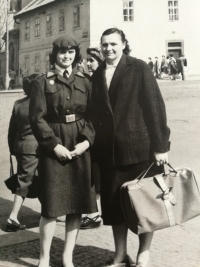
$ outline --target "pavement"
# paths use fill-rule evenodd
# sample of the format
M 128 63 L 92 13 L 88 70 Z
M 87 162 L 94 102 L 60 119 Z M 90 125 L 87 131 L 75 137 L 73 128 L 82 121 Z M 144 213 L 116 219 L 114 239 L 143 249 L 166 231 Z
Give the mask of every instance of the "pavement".
M 14 233 L 9 233 L 5 232 L 5 224 L 13 203 L 13 195 L 5 188 L 4 181 L 9 175 L 9 153 L 7 145 L 7 133 L 9 121 L 14 101 L 24 96 L 21 90 L 20 90 L 15 92 L 4 93 L 0 92 L 0 149 L 1 153 L 0 160 L 0 248 L 0 267 L 16 267 L 20 266 L 29 267 L 37 266 L 39 255 L 39 231 L 38 227 L 40 215 L 40 205 L 38 200 L 34 199 L 26 199 L 20 213 L 19 218 L 20 222 L 27 225 L 27 230 Z M 200 76 L 196 76 L 183 82 L 180 80 L 175 81 L 163 80 L 158 80 L 165 103 L 168 117 L 168 124 L 171 129 L 171 143 L 170 162 L 172 166 L 176 167 L 181 166 L 190 167 L 198 177 L 200 173 L 200 80 Z M 151 248 L 151 259 L 148 267 L 200 267 L 200 216 L 199 216 L 181 225 L 155 232 Z M 111 228 L 102 224 L 100 228 L 89 230 L 80 230 L 74 253 L 74 261 L 75 267 L 99 267 L 105 265 L 106 261 L 113 258 L 114 252 L 114 246 Z M 64 244 L 64 216 L 58 219 L 55 235 L 53 239 L 51 250 L 51 266 L 55 267 L 60 265 L 61 257 Z M 128 240 L 128 252 L 134 261 L 137 255 L 138 243 L 138 237 L 129 231 Z M 200 183 L 200 178 L 196 178 Z

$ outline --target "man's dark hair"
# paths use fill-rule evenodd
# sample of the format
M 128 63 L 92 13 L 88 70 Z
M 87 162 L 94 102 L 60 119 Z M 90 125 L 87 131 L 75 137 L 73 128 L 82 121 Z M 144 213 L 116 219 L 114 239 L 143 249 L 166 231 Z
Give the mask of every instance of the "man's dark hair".
M 127 55 L 129 55 L 131 51 L 130 47 L 128 43 L 128 40 L 127 40 L 125 35 L 123 31 L 118 29 L 119 28 L 110 28 L 105 31 L 103 33 L 101 37 L 101 42 L 102 44 L 102 40 L 103 36 L 108 35 L 115 33 L 118 33 L 121 37 L 122 42 L 125 43 L 125 48 L 123 49 L 123 53 Z

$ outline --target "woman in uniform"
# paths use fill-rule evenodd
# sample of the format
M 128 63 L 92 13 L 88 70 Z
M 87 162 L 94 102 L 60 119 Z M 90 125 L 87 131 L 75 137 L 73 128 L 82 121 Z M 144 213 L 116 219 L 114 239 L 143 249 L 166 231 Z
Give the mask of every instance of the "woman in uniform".
M 51 64 L 54 65 L 53 69 L 38 79 L 33 82 L 35 94 L 31 96 L 30 107 L 30 120 L 34 134 L 39 144 L 39 175 L 41 183 L 41 190 L 40 195 L 42 208 L 40 224 L 40 244 L 41 242 L 39 267 L 48 267 L 50 248 L 56 224 L 56 220 L 58 216 L 66 215 L 66 234 L 61 266 L 70 267 L 74 267 L 73 263 L 72 256 L 81 221 L 81 214 L 96 212 L 96 204 L 94 187 L 92 186 L 91 175 L 90 147 L 93 143 L 95 134 L 91 123 L 90 123 L 88 110 L 90 103 L 91 88 L 89 79 L 82 73 L 77 71 L 76 64 L 80 59 L 79 46 L 77 41 L 72 37 L 69 36 L 65 37 L 60 37 L 53 42 L 53 48 L 51 58 Z

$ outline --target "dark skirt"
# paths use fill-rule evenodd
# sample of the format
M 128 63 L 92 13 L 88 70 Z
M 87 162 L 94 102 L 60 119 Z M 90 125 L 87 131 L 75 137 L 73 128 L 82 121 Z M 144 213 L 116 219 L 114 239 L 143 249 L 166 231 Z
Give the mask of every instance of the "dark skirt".
M 145 161 L 140 163 L 124 166 L 119 167 L 117 168 L 112 165 L 108 163 L 101 166 L 100 165 L 101 181 L 101 201 L 102 215 L 103 221 L 105 225 L 118 225 L 124 223 L 125 221 L 122 210 L 120 200 L 120 189 L 123 183 L 133 180 L 140 174 L 150 165 L 150 161 Z M 152 176 L 159 173 L 163 173 L 163 166 L 159 166 L 154 165 L 151 170 L 148 174 L 148 176 Z
M 26 154 L 17 153 L 16 155 L 17 165 L 17 177 L 19 186 L 16 190 L 15 194 L 24 197 L 26 197 L 29 191 L 29 187 L 30 187 L 33 181 L 34 175 L 37 175 L 38 159 L 38 158 L 36 155 Z

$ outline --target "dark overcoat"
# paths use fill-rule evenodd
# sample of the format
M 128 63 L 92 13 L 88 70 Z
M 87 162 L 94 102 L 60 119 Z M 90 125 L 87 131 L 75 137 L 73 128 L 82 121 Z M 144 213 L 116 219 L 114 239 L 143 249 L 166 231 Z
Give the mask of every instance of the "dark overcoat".
M 170 144 L 169 140 L 170 130 L 167 125 L 165 106 L 157 83 L 148 65 L 141 60 L 128 56 L 123 55 L 116 69 L 108 91 L 105 78 L 105 72 L 106 66 L 105 62 L 97 69 L 93 76 L 92 106 L 93 122 L 96 133 L 95 146 L 96 156 L 101 163 L 112 160 L 115 166 L 122 166 L 137 163 L 148 160 L 151 152 L 158 152 L 163 153 L 168 151 Z
M 45 75 L 32 82 L 34 92 L 31 96 L 30 105 L 30 120 L 34 134 L 39 144 L 39 175 L 41 183 L 41 192 L 42 216 L 47 217 L 55 217 L 67 214 L 84 213 L 90 213 L 96 211 L 96 205 L 94 188 L 91 179 L 91 171 L 90 148 L 78 158 L 65 162 L 61 162 L 56 156 L 53 150 L 59 144 L 65 146 L 68 150 L 72 151 L 77 143 L 88 140 L 91 146 L 94 140 L 94 130 L 90 122 L 89 117 L 88 108 L 90 104 L 91 88 L 89 79 L 84 75 L 73 70 L 68 80 L 62 77 L 56 70 L 52 70 Z M 60 115 L 83 114 L 84 118 L 75 122 L 68 123 L 58 122 Z
M 30 98 L 26 97 L 25 98 L 15 101 L 10 120 L 8 132 L 8 139 L 9 149 L 12 155 L 18 153 L 22 154 L 36 154 L 36 149 L 37 151 L 38 144 L 32 132 L 29 119 L 29 106 Z

